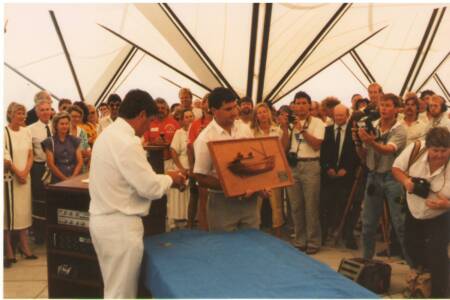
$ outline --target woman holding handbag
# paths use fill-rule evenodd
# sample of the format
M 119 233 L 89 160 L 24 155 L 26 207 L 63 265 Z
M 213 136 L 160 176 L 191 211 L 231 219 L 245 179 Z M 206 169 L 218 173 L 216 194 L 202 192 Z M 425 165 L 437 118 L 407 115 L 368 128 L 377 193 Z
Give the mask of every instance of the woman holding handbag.
M 13 102 L 8 106 L 7 113 L 7 118 L 8 124 L 5 128 L 4 153 L 4 197 L 5 213 L 4 218 L 5 252 L 4 266 L 8 267 L 17 262 L 11 241 L 11 235 L 12 231 L 18 231 L 20 240 L 19 251 L 27 259 L 38 259 L 31 252 L 28 241 L 28 234 L 27 229 L 32 225 L 31 204 L 31 188 L 30 171 L 33 161 L 32 144 L 31 133 L 27 128 L 23 127 L 25 119 L 26 111 L 25 107 L 17 103 Z
M 80 174 L 83 163 L 80 145 L 80 139 L 69 134 L 70 124 L 71 119 L 69 114 L 66 112 L 60 112 L 53 117 L 52 122 L 53 136 L 43 141 L 42 146 L 47 156 L 47 164 L 52 173 L 51 183 L 55 183 Z

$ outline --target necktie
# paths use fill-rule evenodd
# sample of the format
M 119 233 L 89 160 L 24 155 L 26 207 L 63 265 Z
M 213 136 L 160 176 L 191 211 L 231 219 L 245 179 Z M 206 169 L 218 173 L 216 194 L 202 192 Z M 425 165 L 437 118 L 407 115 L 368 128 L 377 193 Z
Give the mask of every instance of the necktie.
M 336 145 L 336 166 L 337 168 L 339 164 L 339 160 L 340 152 L 339 154 L 340 149 L 341 133 L 341 126 L 338 126 L 337 130 L 336 141 L 335 139 Z
M 48 125 L 46 125 L 45 128 L 46 128 L 47 136 L 48 137 L 52 136 L 51 135 L 51 133 Z

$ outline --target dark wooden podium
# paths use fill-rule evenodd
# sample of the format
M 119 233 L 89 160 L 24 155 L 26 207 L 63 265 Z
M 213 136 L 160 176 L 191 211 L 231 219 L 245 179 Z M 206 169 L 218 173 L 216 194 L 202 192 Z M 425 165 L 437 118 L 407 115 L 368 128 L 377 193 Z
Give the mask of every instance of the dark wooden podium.
M 103 283 L 96 254 L 92 244 L 88 228 L 88 212 L 90 199 L 89 197 L 88 184 L 81 181 L 88 178 L 87 173 L 47 187 L 47 255 L 48 289 L 49 298 L 103 298 Z M 165 197 L 153 201 L 151 207 L 149 215 L 143 218 L 144 230 L 146 236 L 165 232 L 166 205 L 167 201 Z M 164 168 L 163 152 L 165 147 L 155 146 L 145 147 L 148 154 L 148 160 L 156 173 L 164 173 Z

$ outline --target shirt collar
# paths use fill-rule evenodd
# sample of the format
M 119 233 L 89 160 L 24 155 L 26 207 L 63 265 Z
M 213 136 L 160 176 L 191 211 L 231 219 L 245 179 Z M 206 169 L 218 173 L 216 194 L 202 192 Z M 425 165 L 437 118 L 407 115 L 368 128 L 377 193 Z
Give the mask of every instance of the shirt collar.
M 114 123 L 115 124 L 125 132 L 130 135 L 135 136 L 135 131 L 133 127 L 127 122 L 122 118 L 118 116 Z
M 232 128 L 231 129 L 231 134 L 222 127 L 216 122 L 215 118 L 213 118 L 212 122 L 211 120 L 211 125 L 214 129 L 216 131 L 220 134 L 231 135 L 233 135 L 233 131 L 234 133 L 237 129 L 237 124 L 235 119 L 235 121 Z
M 345 131 L 348 123 L 347 121 L 345 124 L 340 126 L 342 130 Z M 339 125 L 338 125 L 334 123 L 333 127 L 334 125 L 334 131 L 336 131 L 338 129 Z

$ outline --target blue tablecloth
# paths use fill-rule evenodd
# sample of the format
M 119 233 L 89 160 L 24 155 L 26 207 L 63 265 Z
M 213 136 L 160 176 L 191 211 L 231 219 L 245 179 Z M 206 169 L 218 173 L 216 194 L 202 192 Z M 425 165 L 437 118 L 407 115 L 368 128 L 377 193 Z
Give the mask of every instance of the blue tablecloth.
M 155 236 L 147 237 L 144 242 L 143 278 L 145 287 L 150 291 L 155 298 L 377 298 L 377 295 L 351 281 L 325 265 L 305 255 L 287 243 L 257 230 L 246 230 L 229 233 L 209 233 L 198 231 L 182 230 Z

